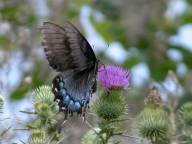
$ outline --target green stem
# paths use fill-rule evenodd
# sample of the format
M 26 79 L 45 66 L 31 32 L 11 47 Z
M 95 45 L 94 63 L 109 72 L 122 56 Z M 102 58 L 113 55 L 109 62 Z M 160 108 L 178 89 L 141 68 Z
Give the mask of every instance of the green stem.
M 125 118 L 127 119 L 119 119 L 108 121 L 111 123 L 115 122 L 119 122 L 123 121 L 130 120 L 130 118 Z
M 173 105 L 170 109 L 170 120 L 172 128 L 172 133 L 170 134 L 174 137 L 171 138 L 171 144 L 178 144 L 178 140 L 176 136 L 175 138 L 177 129 L 176 122 L 176 116 L 175 112 L 177 105 L 177 100 L 173 101 L 173 102 L 172 106 Z
M 109 138 L 113 136 L 109 133 L 106 133 L 106 138 L 104 139 L 104 143 L 102 144 L 107 144 L 109 139 L 111 139 Z
M 101 134 L 96 131 L 90 123 L 86 120 L 85 123 L 86 121 L 87 126 L 93 130 L 101 139 L 103 143 L 104 144 L 105 144 L 105 140 Z

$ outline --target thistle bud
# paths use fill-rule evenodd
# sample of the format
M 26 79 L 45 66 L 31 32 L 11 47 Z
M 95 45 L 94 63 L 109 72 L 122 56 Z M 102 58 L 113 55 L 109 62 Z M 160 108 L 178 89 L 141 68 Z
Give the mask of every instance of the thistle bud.
M 103 93 L 96 101 L 94 106 L 94 110 L 98 116 L 99 117 L 105 120 L 109 120 L 118 118 L 124 111 L 125 113 L 126 107 L 125 98 L 119 91 L 115 90 L 108 93 Z
M 40 130 L 33 130 L 31 136 L 29 140 L 29 144 L 45 144 L 49 141 L 46 140 L 46 136 L 44 131 Z
M 39 117 L 39 118 L 45 122 L 49 119 L 48 118 L 52 117 L 58 109 L 57 110 L 56 103 L 54 101 L 54 96 L 52 92 L 50 87 L 48 86 L 42 86 L 38 88 L 37 88 L 33 94 L 33 102 L 35 110 L 35 111 Z
M 156 87 L 153 87 L 150 91 L 148 96 L 145 98 L 144 102 L 146 107 L 157 108 L 162 106 L 162 103 L 159 91 L 158 90 Z
M 45 86 L 40 86 L 40 87 L 36 89 L 32 96 L 33 96 L 33 101 L 34 105 L 38 103 L 47 103 L 48 105 L 52 105 L 54 101 L 54 96 L 51 90 L 51 87 L 44 85 Z
M 157 143 L 161 143 L 168 144 L 168 139 L 167 137 L 169 133 L 169 122 L 167 114 L 161 109 L 159 108 L 155 109 L 149 108 L 144 108 L 144 109 L 140 114 L 137 119 L 137 128 L 139 132 L 139 133 L 142 137 L 150 139 L 152 143 L 157 144 Z M 160 141 L 162 142 L 159 142 Z
M 189 102 L 185 103 L 182 107 L 180 112 L 180 116 L 183 122 L 187 125 L 192 126 L 192 102 Z

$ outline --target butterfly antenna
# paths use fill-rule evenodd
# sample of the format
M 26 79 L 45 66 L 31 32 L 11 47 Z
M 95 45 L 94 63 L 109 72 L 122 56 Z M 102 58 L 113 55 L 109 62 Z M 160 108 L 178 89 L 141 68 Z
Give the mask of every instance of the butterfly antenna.
M 85 115 L 83 115 L 82 120 L 84 123 L 86 120 Z

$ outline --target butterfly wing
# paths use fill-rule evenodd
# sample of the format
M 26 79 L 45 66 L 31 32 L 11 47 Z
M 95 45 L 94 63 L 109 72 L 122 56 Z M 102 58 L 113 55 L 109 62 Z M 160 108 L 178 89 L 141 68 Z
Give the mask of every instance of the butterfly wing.
M 83 101 L 88 101 L 91 94 L 92 94 L 93 88 L 96 84 L 96 79 L 95 81 L 97 69 L 97 60 L 93 51 L 91 47 L 84 37 L 81 34 L 71 23 L 67 22 L 65 23 L 64 27 L 49 22 L 45 22 L 41 30 L 44 36 L 44 40 L 43 44 L 45 53 L 50 66 L 55 70 L 61 72 L 53 81 L 53 90 L 55 94 L 59 98 L 63 98 L 64 103 L 66 102 L 65 99 L 66 95 L 58 95 L 58 91 L 63 89 L 67 92 L 65 94 L 69 95 L 70 99 L 74 103 L 78 101 L 81 105 L 85 105 Z M 58 86 L 61 81 L 65 84 L 62 88 Z M 70 102 L 63 106 L 70 108 Z
M 43 34 L 44 38 L 44 40 L 43 44 L 45 53 L 49 63 L 52 68 L 57 71 L 64 72 L 71 70 L 74 72 L 78 72 L 93 67 L 96 61 L 96 58 L 92 49 L 88 42 L 86 40 L 80 33 L 71 23 L 67 22 L 65 23 L 64 27 L 59 26 L 59 25 L 48 22 L 45 22 L 41 30 Z

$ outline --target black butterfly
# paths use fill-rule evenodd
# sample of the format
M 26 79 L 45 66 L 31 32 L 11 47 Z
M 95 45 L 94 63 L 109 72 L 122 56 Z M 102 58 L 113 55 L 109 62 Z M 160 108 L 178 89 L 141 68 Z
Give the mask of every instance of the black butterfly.
M 52 90 L 55 96 L 55 100 L 58 101 L 59 106 L 60 110 L 65 112 L 65 119 L 69 113 L 73 114 L 73 112 L 77 112 L 77 113 L 85 115 L 85 111 L 88 106 L 90 98 L 96 90 L 96 76 L 98 68 L 98 61 L 90 45 L 87 41 L 75 27 L 69 22 L 65 22 L 64 26 L 62 27 L 56 24 L 49 22 L 44 22 L 41 31 L 44 37 L 44 41 L 42 44 L 44 47 L 44 51 L 50 66 L 56 71 L 61 72 L 52 80 Z

